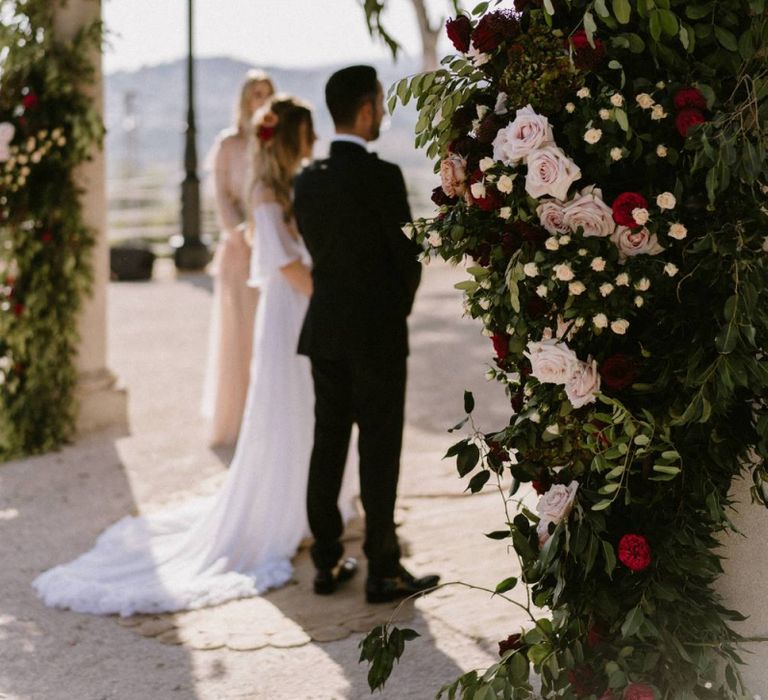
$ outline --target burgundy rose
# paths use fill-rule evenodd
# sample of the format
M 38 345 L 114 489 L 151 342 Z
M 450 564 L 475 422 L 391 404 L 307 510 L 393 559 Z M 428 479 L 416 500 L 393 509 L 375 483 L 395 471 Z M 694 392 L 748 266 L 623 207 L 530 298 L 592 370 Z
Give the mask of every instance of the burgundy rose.
M 472 124 L 477 115 L 477 111 L 475 106 L 471 104 L 464 104 L 454 112 L 451 118 L 451 123 L 453 127 L 463 132 L 469 131 Z
M 655 691 L 648 685 L 636 683 L 631 683 L 624 691 L 622 698 L 624 700 L 654 700 L 656 696 Z
M 626 534 L 619 540 L 618 553 L 619 561 L 632 571 L 637 572 L 642 571 L 650 565 L 652 560 L 651 551 L 646 539 L 642 535 L 630 534 Z
M 615 700 L 615 697 L 613 693 L 610 689 L 608 689 L 597 699 L 600 700 Z
M 574 54 L 574 63 L 577 68 L 584 70 L 594 70 L 602 61 L 605 57 L 606 53 L 604 45 L 599 39 L 593 37 L 594 48 L 589 42 L 586 32 L 583 30 L 579 30 L 570 37 L 570 42 L 573 48 Z
M 37 107 L 39 103 L 39 99 L 35 93 L 30 91 L 22 97 L 21 104 L 25 110 L 31 110 Z
M 633 210 L 639 208 L 648 209 L 648 202 L 640 193 L 634 192 L 624 192 L 617 197 L 612 203 L 613 218 L 616 223 L 623 226 L 632 227 L 637 227 L 637 224 L 632 214 Z
M 521 640 L 521 633 L 516 633 L 510 635 L 507 639 L 503 640 L 498 643 L 499 649 L 499 656 L 503 656 L 507 651 L 520 649 L 522 647 Z
M 446 23 L 446 30 L 448 37 L 458 51 L 465 53 L 469 51 L 472 28 L 470 18 L 463 14 L 459 14 L 455 19 L 448 19 Z
M 480 244 L 476 248 L 467 251 L 469 254 L 480 266 L 485 267 L 489 266 L 492 247 L 489 243 L 485 242 Z
M 596 622 L 589 628 L 587 636 L 587 645 L 591 648 L 597 648 L 606 642 L 608 638 L 608 631 L 602 622 Z
M 538 495 L 542 495 L 547 492 L 548 488 L 544 481 L 537 479 L 531 482 L 532 487 Z
M 493 211 L 501 208 L 504 204 L 504 195 L 493 187 L 486 186 L 486 193 L 484 197 L 478 198 L 472 197 L 472 203 L 482 210 L 485 211 Z
M 510 225 L 511 230 L 517 233 L 524 241 L 532 244 L 539 248 L 549 236 L 544 228 L 519 220 L 518 220 Z
M 481 18 L 472 36 L 472 42 L 477 50 L 483 53 L 492 53 L 505 39 L 515 37 L 519 31 L 519 23 L 512 10 L 501 10 L 488 13 Z
M 620 390 L 626 388 L 634 383 L 636 374 L 634 361 L 630 356 L 618 353 L 608 358 L 600 365 L 599 370 L 603 382 L 609 389 Z
M 675 120 L 675 124 L 678 131 L 683 138 L 687 137 L 689 130 L 694 126 L 706 122 L 707 120 L 703 113 L 699 109 L 691 108 L 687 108 L 680 111 L 677 115 Z
M 504 332 L 495 332 L 491 338 L 496 357 L 499 361 L 503 361 L 509 355 L 509 344 L 510 336 Z
M 512 409 L 515 414 L 519 414 L 522 410 L 524 406 L 524 395 L 521 390 L 510 397 L 510 404 Z
M 447 149 L 449 153 L 453 153 L 467 157 L 473 150 L 475 142 L 470 136 L 462 136 L 451 141 L 448 145 Z
M 674 105 L 677 110 L 682 110 L 688 108 L 692 108 L 702 110 L 706 109 L 707 105 L 706 100 L 702 93 L 696 88 L 690 87 L 679 90 L 674 97 Z
M 477 142 L 484 144 L 491 144 L 494 140 L 503 124 L 503 122 L 494 114 L 489 114 L 485 117 L 484 117 L 476 131 Z
M 588 666 L 580 666 L 573 669 L 568 672 L 568 680 L 573 691 L 580 697 L 586 697 L 597 692 L 597 682 L 593 669 Z
M 437 186 L 439 187 L 434 188 L 431 195 L 431 200 L 434 204 L 438 206 L 449 205 L 455 204 L 457 200 L 456 198 L 448 197 L 443 190 L 442 186 Z

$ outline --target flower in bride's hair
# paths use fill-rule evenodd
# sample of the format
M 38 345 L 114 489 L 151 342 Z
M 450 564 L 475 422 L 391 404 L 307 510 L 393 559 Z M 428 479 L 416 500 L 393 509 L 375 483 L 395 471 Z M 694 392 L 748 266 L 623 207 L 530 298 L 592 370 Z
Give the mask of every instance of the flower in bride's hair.
M 273 111 L 265 111 L 258 116 L 256 123 L 256 134 L 260 141 L 267 142 L 273 138 L 277 126 L 279 122 L 278 116 Z

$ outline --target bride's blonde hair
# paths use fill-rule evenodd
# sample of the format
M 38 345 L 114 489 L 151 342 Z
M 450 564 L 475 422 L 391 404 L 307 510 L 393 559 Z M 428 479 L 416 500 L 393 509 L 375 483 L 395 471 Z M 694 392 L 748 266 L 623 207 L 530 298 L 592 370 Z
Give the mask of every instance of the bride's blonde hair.
M 301 163 L 302 157 L 302 128 L 306 128 L 308 136 L 312 138 L 314 133 L 311 110 L 305 103 L 294 97 L 283 95 L 276 95 L 254 115 L 252 127 L 253 159 L 248 201 L 252 202 L 253 193 L 260 188 L 266 188 L 272 192 L 283 210 L 287 222 L 292 216 L 292 204 L 291 183 Z

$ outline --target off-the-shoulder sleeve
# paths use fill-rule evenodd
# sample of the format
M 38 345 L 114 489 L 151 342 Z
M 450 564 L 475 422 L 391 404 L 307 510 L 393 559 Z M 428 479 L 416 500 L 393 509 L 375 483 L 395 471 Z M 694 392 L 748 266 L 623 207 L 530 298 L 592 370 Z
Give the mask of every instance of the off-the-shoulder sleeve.
M 251 260 L 250 274 L 248 284 L 255 287 L 263 286 L 270 277 L 275 274 L 278 270 L 301 257 L 297 242 L 291 234 L 284 220 L 282 208 L 276 203 L 264 203 L 256 206 L 253 212 L 254 227 Z

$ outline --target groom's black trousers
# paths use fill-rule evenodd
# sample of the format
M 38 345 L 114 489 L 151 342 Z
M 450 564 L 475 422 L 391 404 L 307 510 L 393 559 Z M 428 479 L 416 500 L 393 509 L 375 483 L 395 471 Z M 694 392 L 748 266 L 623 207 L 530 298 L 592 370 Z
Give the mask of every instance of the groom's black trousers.
M 400 550 L 395 530 L 394 513 L 402 439 L 406 377 L 406 358 L 388 358 L 386 364 L 354 359 L 329 359 L 312 357 L 311 361 L 315 392 L 315 420 L 314 445 L 310 463 L 307 506 L 310 527 L 315 540 L 311 550 L 313 560 L 317 568 L 333 568 L 344 552 L 340 541 L 344 525 L 337 504 L 347 457 L 352 425 L 357 422 L 359 433 L 360 494 L 366 517 L 364 551 L 368 561 L 368 573 L 375 576 L 395 576 L 399 567 Z

